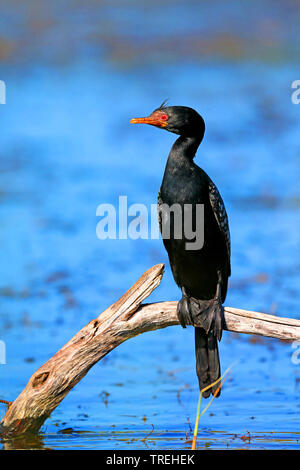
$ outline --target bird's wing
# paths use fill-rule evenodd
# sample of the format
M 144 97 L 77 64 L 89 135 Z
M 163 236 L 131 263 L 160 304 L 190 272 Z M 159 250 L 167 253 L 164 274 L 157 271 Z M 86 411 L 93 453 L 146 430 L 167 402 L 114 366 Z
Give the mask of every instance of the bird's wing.
M 212 209 L 220 230 L 224 237 L 226 245 L 228 261 L 228 272 L 229 277 L 231 273 L 231 266 L 230 262 L 231 254 L 231 246 L 229 225 L 228 218 L 223 200 L 216 186 L 209 177 L 209 198 Z

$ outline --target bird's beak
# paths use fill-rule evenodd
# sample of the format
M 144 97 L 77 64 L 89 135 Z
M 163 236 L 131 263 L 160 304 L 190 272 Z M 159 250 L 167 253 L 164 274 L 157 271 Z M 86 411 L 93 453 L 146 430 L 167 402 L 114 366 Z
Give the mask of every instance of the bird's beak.
M 158 116 L 154 116 L 150 115 L 149 117 L 135 118 L 131 119 L 130 122 L 130 123 L 135 124 L 147 124 L 162 128 L 167 126 L 168 125 L 167 121 L 165 121 L 161 119 L 160 120 Z

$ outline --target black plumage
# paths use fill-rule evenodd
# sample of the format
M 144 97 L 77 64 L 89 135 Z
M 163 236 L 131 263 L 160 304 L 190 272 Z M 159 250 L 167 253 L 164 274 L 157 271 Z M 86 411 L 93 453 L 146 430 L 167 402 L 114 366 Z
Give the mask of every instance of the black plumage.
M 205 172 L 194 163 L 195 154 L 204 136 L 205 126 L 203 119 L 194 109 L 182 106 L 166 107 L 164 103 L 147 118 L 137 118 L 130 121 L 134 123 L 147 123 L 180 135 L 172 147 L 168 158 L 158 198 L 158 209 L 159 223 L 164 245 L 167 251 L 174 279 L 182 291 L 182 298 L 178 303 L 178 318 L 183 327 L 190 323 L 195 327 L 196 368 L 201 391 L 221 377 L 217 340 L 221 340 L 223 311 L 222 304 L 226 298 L 228 279 L 231 273 L 230 260 L 230 235 L 227 215 L 223 201 L 216 186 Z M 196 242 L 199 228 L 196 217 L 199 204 L 204 206 L 204 228 L 204 241 L 203 245 L 195 250 L 187 247 Z M 207 398 L 211 393 L 220 394 L 218 383 L 202 393 Z M 187 237 L 183 227 L 190 225 L 196 235 L 194 240 Z M 179 218 L 171 208 L 177 206 L 181 210 Z M 182 228 L 180 238 L 176 232 L 179 220 Z

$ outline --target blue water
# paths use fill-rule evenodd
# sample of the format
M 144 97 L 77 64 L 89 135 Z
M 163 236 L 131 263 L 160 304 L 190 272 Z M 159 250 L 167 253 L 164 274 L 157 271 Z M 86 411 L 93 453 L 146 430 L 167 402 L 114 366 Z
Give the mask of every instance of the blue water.
M 148 114 L 163 101 L 195 107 L 204 117 L 207 131 L 196 160 L 219 186 L 228 211 L 232 241 L 232 274 L 226 305 L 299 318 L 300 306 L 300 201 L 299 184 L 300 150 L 299 141 L 300 107 L 291 103 L 291 84 L 297 77 L 299 54 L 296 20 L 299 7 L 292 2 L 272 2 L 256 2 L 256 8 L 237 2 L 185 2 L 125 2 L 78 2 L 70 8 L 65 1 L 38 7 L 39 1 L 22 2 L 17 10 L 1 1 L 0 78 L 7 83 L 7 105 L 0 105 L 0 233 L 1 255 L 0 290 L 0 340 L 6 344 L 6 365 L 0 364 L 0 399 L 13 400 L 21 392 L 33 372 L 81 328 L 122 295 L 146 269 L 160 262 L 167 263 L 163 281 L 148 301 L 177 300 L 180 294 L 173 280 L 161 240 L 99 240 L 96 236 L 96 207 L 102 203 L 117 204 L 119 195 L 128 195 L 128 204 L 136 203 L 155 204 L 166 160 L 174 135 L 149 127 L 128 125 L 131 117 Z M 38 437 L 1 443 L 3 448 L 99 449 L 190 449 L 198 398 L 198 389 L 194 366 L 193 328 L 174 327 L 141 335 L 124 343 L 99 362 L 63 401 L 44 424 Z M 220 350 L 223 371 L 238 358 L 220 397 L 199 420 L 198 448 L 243 449 L 299 448 L 299 366 L 292 363 L 292 343 L 224 332 Z M 0 404 L 0 418 L 6 409 Z

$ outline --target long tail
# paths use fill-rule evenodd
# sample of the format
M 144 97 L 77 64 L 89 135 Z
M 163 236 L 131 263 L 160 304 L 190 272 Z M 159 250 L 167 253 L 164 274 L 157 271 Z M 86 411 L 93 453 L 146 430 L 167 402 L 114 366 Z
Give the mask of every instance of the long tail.
M 177 311 L 180 322 L 183 327 L 187 324 L 193 324 L 195 327 L 195 338 L 196 368 L 200 390 L 202 390 L 220 378 L 221 372 L 217 340 L 221 341 L 222 331 L 222 309 L 221 300 L 214 299 L 210 300 L 202 300 L 189 297 L 185 295 L 178 303 Z M 203 393 L 203 397 L 207 398 L 216 392 L 220 385 L 219 382 Z M 220 388 L 216 396 L 220 395 L 221 391 Z
M 195 326 L 195 342 L 196 364 L 196 370 L 198 378 L 200 390 L 202 390 L 220 378 L 221 374 L 217 339 L 212 330 L 207 334 L 204 329 Z M 204 392 L 202 397 L 206 398 L 210 396 L 210 394 L 214 394 L 221 384 L 218 383 Z M 220 388 L 216 396 L 218 397 L 221 393 Z

